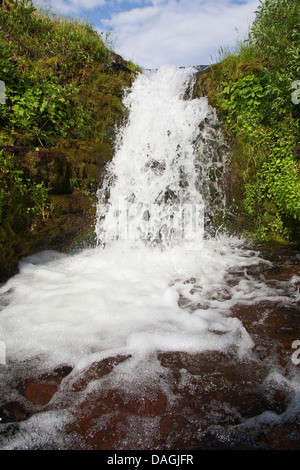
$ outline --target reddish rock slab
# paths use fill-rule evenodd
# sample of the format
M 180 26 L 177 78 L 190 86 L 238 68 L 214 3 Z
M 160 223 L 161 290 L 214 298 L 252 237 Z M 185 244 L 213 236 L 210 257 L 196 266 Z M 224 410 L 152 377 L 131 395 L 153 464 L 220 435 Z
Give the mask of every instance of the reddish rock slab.
M 48 404 L 57 391 L 60 384 L 65 377 L 71 372 L 72 368 L 67 366 L 54 370 L 52 373 L 46 373 L 36 378 L 29 379 L 21 389 L 21 393 L 25 396 L 27 400 L 33 404 L 43 406 Z
M 269 372 L 276 369 L 288 371 L 296 368 L 291 361 L 292 350 L 291 345 L 293 340 L 300 339 L 300 312 L 291 291 L 291 303 L 261 301 L 250 306 L 237 303 L 231 311 L 232 316 L 239 318 L 254 341 L 253 356 L 239 360 L 234 349 L 225 353 L 219 351 L 197 354 L 190 354 L 177 351 L 158 353 L 157 358 L 164 372 L 157 381 L 150 379 L 147 384 L 124 383 L 119 387 L 113 380 L 115 374 L 109 375 L 117 365 L 127 360 L 130 356 L 121 355 L 93 363 L 78 375 L 71 375 L 64 384 L 65 396 L 60 403 L 51 400 L 59 388 L 62 380 L 68 374 L 61 369 L 27 381 L 21 390 L 32 412 L 68 408 L 73 419 L 64 430 L 70 440 L 69 449 L 118 450 L 145 449 L 187 450 L 198 449 L 270 449 L 279 450 L 300 449 L 299 416 L 293 416 L 289 422 L 284 418 L 293 397 L 289 389 L 268 381 Z M 288 281 L 299 272 L 299 263 L 292 264 L 283 260 L 282 264 L 271 269 L 260 266 L 247 273 L 253 277 L 264 275 L 265 282 L 288 291 Z M 19 403 L 8 404 L 2 415 L 6 422 L 26 419 L 28 413 Z M 265 411 L 279 419 L 272 423 L 259 422 L 259 418 Z M 243 273 L 231 273 L 227 284 L 238 283 Z M 254 427 L 243 433 L 243 424 L 254 422 Z
M 33 379 L 28 382 L 25 389 L 25 396 L 31 403 L 40 405 L 44 405 L 48 404 L 51 399 L 56 392 L 58 387 L 59 386 L 47 383 L 38 383 Z
M 99 379 L 104 376 L 109 374 L 114 368 L 117 365 L 125 361 L 131 357 L 130 355 L 116 355 L 118 356 L 109 357 L 104 359 L 100 361 L 95 362 L 85 370 L 81 372 L 79 376 L 75 379 L 72 385 L 72 390 L 76 392 L 84 390 L 87 386 L 90 381 L 94 380 Z
M 84 417 L 84 419 L 94 420 L 106 414 L 116 413 L 120 411 L 129 415 L 137 416 L 152 417 L 160 416 L 165 412 L 167 404 L 167 399 L 162 390 L 154 389 L 144 393 L 132 393 L 117 389 L 112 388 L 105 390 L 100 390 L 92 395 L 87 397 L 85 401 L 80 406 L 80 415 Z
M 135 441 L 135 445 L 138 446 L 138 436 L 142 431 L 142 427 L 133 427 L 132 420 L 142 423 L 148 420 L 158 418 L 163 415 L 166 410 L 167 404 L 167 398 L 163 391 L 159 389 L 149 389 L 139 393 L 135 391 L 126 391 L 112 388 L 104 390 L 100 390 L 86 397 L 85 401 L 74 411 L 74 422 L 68 425 L 68 433 L 78 436 L 86 443 L 87 448 L 91 448 L 95 450 L 106 450 L 117 449 L 122 442 L 122 449 L 130 448 L 130 444 L 125 442 L 131 442 Z

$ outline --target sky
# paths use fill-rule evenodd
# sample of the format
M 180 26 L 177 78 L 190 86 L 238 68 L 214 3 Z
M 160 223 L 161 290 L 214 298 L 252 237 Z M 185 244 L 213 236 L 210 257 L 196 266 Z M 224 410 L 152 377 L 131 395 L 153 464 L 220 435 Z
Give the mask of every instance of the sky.
M 52 11 L 62 15 L 85 19 L 101 34 L 103 39 L 108 38 L 114 51 L 119 54 L 126 60 L 130 60 L 143 68 L 157 68 L 161 65 L 171 64 L 181 66 L 209 65 L 218 61 L 220 48 L 234 48 L 237 42 L 246 38 L 255 16 L 255 12 L 260 4 L 259 0 L 36 0 L 34 3 L 46 8 L 50 7 Z

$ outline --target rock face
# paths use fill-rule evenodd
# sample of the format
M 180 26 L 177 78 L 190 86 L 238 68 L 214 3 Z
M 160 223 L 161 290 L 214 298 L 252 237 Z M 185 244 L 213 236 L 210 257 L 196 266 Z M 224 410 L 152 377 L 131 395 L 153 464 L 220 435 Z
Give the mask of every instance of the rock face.
M 21 223 L 17 224 L 15 220 L 4 220 L 0 227 L 0 280 L 4 280 L 8 276 L 16 272 L 19 258 L 46 249 L 56 249 L 62 251 L 67 251 L 74 247 L 94 243 L 94 227 L 96 204 L 96 191 L 100 183 L 106 162 L 112 157 L 112 146 L 108 143 L 101 143 L 88 148 L 81 146 L 71 148 L 47 149 L 19 146 L 8 146 L 0 148 L 5 156 L 13 155 L 18 168 L 22 171 L 23 177 L 38 184 L 43 184 L 48 191 L 49 197 L 49 210 L 46 217 L 33 218 L 29 226 L 25 226 Z

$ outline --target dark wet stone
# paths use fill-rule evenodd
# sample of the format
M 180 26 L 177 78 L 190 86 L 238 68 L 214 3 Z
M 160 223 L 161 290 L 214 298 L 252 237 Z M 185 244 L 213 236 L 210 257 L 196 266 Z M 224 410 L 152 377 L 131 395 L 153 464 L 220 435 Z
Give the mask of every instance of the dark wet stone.
M 46 373 L 41 376 L 27 380 L 26 383 L 21 385 L 20 388 L 21 393 L 25 396 L 28 401 L 36 405 L 44 405 L 48 404 L 57 391 L 62 380 L 72 371 L 72 367 L 67 366 L 63 366 L 54 370 L 52 373 Z
M 31 412 L 24 407 L 25 406 L 17 402 L 12 402 L 4 405 L 0 411 L 0 424 L 3 423 L 15 422 L 22 421 L 28 418 L 31 414 Z
M 84 390 L 87 386 L 90 381 L 98 379 L 110 373 L 116 365 L 125 361 L 131 357 L 130 355 L 119 355 L 117 356 L 109 357 L 102 360 L 94 363 L 85 370 L 81 372 L 79 377 L 76 377 L 72 385 L 72 390 L 76 392 Z

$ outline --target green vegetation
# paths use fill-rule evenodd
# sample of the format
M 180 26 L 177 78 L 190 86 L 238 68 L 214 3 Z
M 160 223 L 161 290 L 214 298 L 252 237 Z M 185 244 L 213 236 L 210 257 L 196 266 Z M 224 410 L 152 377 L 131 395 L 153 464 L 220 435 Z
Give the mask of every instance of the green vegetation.
M 294 92 L 300 78 L 300 0 L 265 0 L 259 7 L 247 41 L 239 43 L 236 51 L 221 50 L 221 60 L 200 77 L 195 88 L 195 95 L 207 94 L 211 104 L 217 107 L 226 126 L 228 139 L 232 139 L 234 151 L 232 156 L 230 173 L 231 179 L 231 197 L 238 215 L 235 220 L 242 229 L 260 239 L 270 239 L 300 241 L 300 169 L 299 165 L 300 141 L 300 103 L 291 97 L 300 95 Z
M 14 222 L 19 218 L 21 223 L 24 223 L 28 215 L 33 214 L 41 216 L 44 221 L 47 217 L 49 212 L 49 201 L 48 192 L 43 182 L 39 183 L 32 182 L 30 179 L 24 177 L 24 173 L 17 165 L 13 156 L 9 155 L 3 155 L 3 152 L 0 152 L 0 166 L 1 170 L 0 177 L 0 223 L 7 222 Z
M 122 102 L 124 89 L 130 87 L 139 68 L 130 62 L 124 60 L 113 52 L 107 36 L 103 38 L 86 22 L 57 16 L 50 11 L 41 11 L 29 0 L 2 0 L 0 11 L 0 80 L 4 81 L 6 88 L 5 103 L 0 106 L 0 272 L 16 263 L 19 256 L 40 248 L 51 246 L 52 241 L 63 240 L 65 230 L 72 231 L 75 238 L 83 228 L 90 227 L 91 223 L 87 217 L 94 202 L 93 196 L 101 178 L 101 169 L 112 156 L 115 129 L 127 115 Z M 71 228 L 70 210 L 75 221 Z
M 44 147 L 63 145 L 71 140 L 84 140 L 95 138 L 105 140 L 111 127 L 120 117 L 123 111 L 121 100 L 124 86 L 128 86 L 128 71 L 132 71 L 133 76 L 137 69 L 126 61 L 127 72 L 117 73 L 106 65 L 112 63 L 112 55 L 105 42 L 87 23 L 62 18 L 48 12 L 42 13 L 34 8 L 30 1 L 5 0 L 5 6 L 0 9 L 0 25 L 2 33 L 2 39 L 0 43 L 0 79 L 6 83 L 6 104 L 0 107 L 0 119 L 1 125 L 0 144 L 45 146 Z

